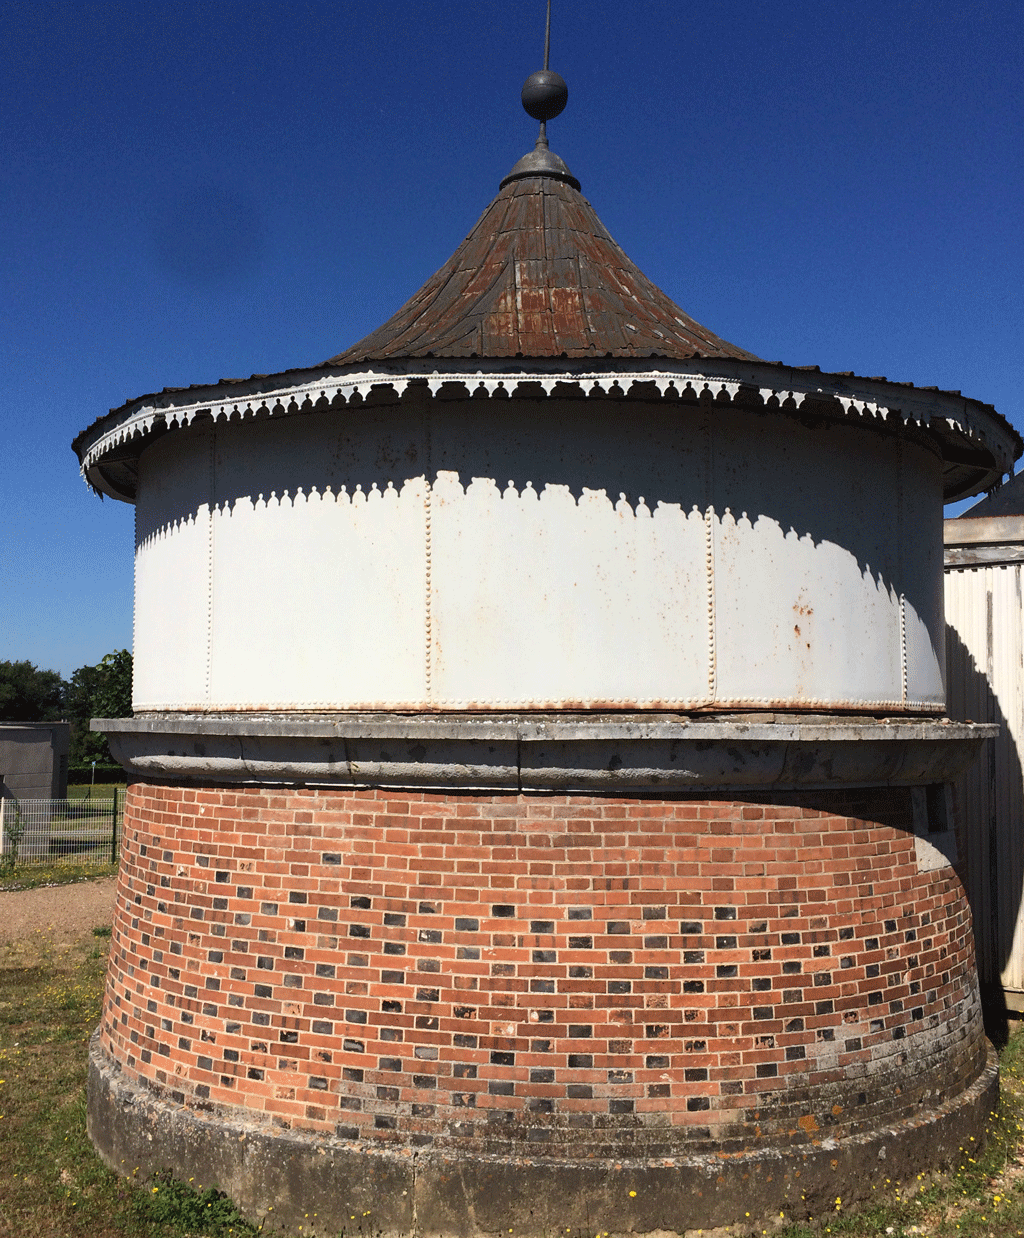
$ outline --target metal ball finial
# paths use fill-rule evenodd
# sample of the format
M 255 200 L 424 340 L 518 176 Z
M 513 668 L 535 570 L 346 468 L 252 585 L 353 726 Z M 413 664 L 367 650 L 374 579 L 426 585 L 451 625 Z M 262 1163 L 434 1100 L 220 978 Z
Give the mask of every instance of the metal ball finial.
M 522 90 L 522 103 L 525 110 L 532 118 L 544 122 L 558 116 L 566 106 L 568 95 L 567 85 L 560 75 L 548 69 L 544 69 L 533 73 L 527 78 Z

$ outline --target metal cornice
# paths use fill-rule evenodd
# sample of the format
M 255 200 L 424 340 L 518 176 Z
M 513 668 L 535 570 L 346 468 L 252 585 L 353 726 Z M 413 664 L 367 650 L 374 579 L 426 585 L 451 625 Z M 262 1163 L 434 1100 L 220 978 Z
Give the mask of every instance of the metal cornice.
M 985 475 L 977 490 L 996 483 L 1020 452 L 1020 438 L 979 402 L 949 393 L 904 387 L 884 382 L 782 368 L 771 364 L 717 359 L 703 363 L 659 361 L 656 366 L 584 368 L 554 361 L 521 366 L 482 361 L 392 366 L 328 375 L 318 374 L 305 381 L 244 394 L 206 390 L 220 398 L 198 400 L 192 392 L 164 393 L 152 400 L 141 400 L 100 421 L 76 441 L 84 477 L 95 490 L 130 502 L 130 496 L 113 488 L 99 466 L 113 458 L 138 457 L 153 436 L 189 426 L 203 417 L 219 421 L 291 416 L 361 405 L 373 394 L 384 402 L 402 399 L 412 386 L 427 390 L 432 398 L 442 394 L 480 398 L 600 397 L 682 399 L 687 405 L 697 402 L 731 403 L 742 393 L 767 412 L 822 417 L 877 425 L 890 431 L 917 429 L 942 447 L 980 452 L 972 467 Z

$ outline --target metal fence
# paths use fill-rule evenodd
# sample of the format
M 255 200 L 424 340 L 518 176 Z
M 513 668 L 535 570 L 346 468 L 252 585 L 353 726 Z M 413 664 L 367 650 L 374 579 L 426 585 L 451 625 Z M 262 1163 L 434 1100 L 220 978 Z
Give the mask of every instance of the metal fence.
M 95 867 L 117 863 L 124 800 L 122 791 L 113 798 L 96 798 L 37 800 L 0 798 L 0 867 L 55 865 Z

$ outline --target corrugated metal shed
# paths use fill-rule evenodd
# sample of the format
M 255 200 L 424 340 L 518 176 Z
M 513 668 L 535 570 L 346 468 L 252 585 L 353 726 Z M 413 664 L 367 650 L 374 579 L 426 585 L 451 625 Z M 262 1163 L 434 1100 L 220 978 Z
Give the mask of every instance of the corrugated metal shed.
M 983 981 L 1002 984 L 1010 1009 L 1024 1010 L 1024 918 L 1021 914 L 1021 897 L 1024 884 L 1024 574 L 1024 515 L 970 516 L 944 522 L 948 713 L 953 719 L 998 723 L 1002 730 L 956 787 L 963 829 L 965 878 L 973 911 L 979 971 Z M 1004 503 L 1015 506 L 1010 485 Z

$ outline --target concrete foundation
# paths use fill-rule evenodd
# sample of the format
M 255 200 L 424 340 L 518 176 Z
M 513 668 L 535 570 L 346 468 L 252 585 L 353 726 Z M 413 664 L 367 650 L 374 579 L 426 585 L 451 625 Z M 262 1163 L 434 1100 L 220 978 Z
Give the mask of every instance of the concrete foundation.
M 986 1122 L 999 1097 L 995 1053 L 970 1088 L 948 1103 L 896 1124 L 846 1140 L 720 1156 L 696 1156 L 636 1161 L 575 1160 L 559 1163 L 513 1158 L 467 1158 L 424 1150 L 385 1151 L 334 1137 L 265 1128 L 237 1116 L 235 1121 L 176 1104 L 130 1082 L 102 1052 L 97 1034 L 91 1048 L 88 1119 L 90 1136 L 106 1163 L 122 1173 L 127 1165 L 145 1174 L 174 1165 L 176 1174 L 225 1190 L 249 1218 L 262 1220 L 266 1231 L 303 1227 L 303 1232 L 471 1238 L 508 1233 L 547 1238 L 556 1233 L 671 1234 L 783 1213 L 791 1219 L 832 1213 L 838 1195 L 846 1207 L 871 1198 L 873 1185 L 915 1179 L 923 1168 L 956 1164 L 966 1139 L 983 1140 Z

